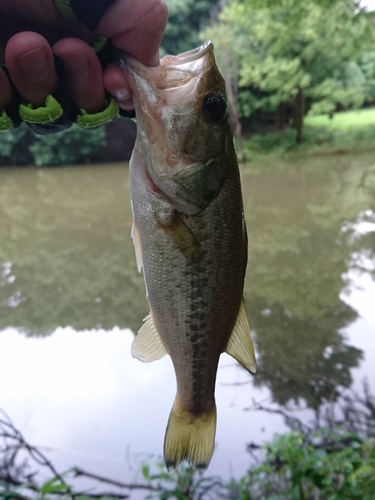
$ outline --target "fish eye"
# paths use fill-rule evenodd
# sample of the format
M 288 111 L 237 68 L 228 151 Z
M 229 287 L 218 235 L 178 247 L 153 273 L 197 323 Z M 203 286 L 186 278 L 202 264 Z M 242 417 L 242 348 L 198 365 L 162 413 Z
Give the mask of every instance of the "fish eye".
M 207 95 L 203 98 L 202 107 L 202 111 L 204 115 L 208 120 L 213 121 L 219 121 L 225 116 L 227 107 L 226 102 L 223 96 L 219 94 L 212 93 Z

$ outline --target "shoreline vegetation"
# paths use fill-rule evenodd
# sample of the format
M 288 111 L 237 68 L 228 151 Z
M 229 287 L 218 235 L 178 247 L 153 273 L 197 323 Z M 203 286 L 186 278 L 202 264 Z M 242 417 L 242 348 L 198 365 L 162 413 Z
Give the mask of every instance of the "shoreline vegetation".
M 287 155 L 293 158 L 302 154 L 306 156 L 333 155 L 340 155 L 361 152 L 375 151 L 375 108 L 335 113 L 331 119 L 326 115 L 309 116 L 305 118 L 304 141 L 300 144 L 296 143 L 294 129 L 288 129 L 278 132 L 272 132 L 265 134 L 254 134 L 251 138 L 243 139 L 242 144 L 246 162 L 251 162 L 260 157 Z
M 375 478 L 373 472 L 375 468 L 375 398 L 370 392 L 368 384 L 364 380 L 361 393 L 348 390 L 343 390 L 336 402 L 326 402 L 316 412 L 312 421 L 308 425 L 297 417 L 299 407 L 290 410 L 264 406 L 256 403 L 246 411 L 266 412 L 282 416 L 290 431 L 284 434 L 275 436 L 271 442 L 262 444 L 246 443 L 249 454 L 249 469 L 243 477 L 233 477 L 229 481 L 209 474 L 209 470 L 203 474 L 184 464 L 172 472 L 166 472 L 164 464 L 154 461 L 137 463 L 135 478 L 132 482 L 125 482 L 81 469 L 76 466 L 63 473 L 58 472 L 49 458 L 40 450 L 28 442 L 4 412 L 0 409 L 0 497 L 9 500 L 102 500 L 131 498 L 132 492 L 143 492 L 146 499 L 209 500 L 262 500 L 266 498 L 274 500 L 342 500 L 351 499 L 372 500 L 375 487 Z M 85 479 L 84 485 L 77 483 L 78 479 Z
M 24 166 L 29 167 L 41 167 L 91 164 L 96 163 L 109 163 L 115 161 L 125 162 L 129 160 L 135 139 L 135 125 L 132 121 L 119 119 L 107 127 L 87 131 L 75 126 L 55 135 L 36 137 L 25 125 L 0 135 L 0 167 Z M 280 157 L 292 159 L 304 156 L 339 155 L 375 151 L 375 106 L 374 108 L 337 112 L 330 119 L 328 115 L 307 116 L 305 120 L 303 142 L 297 143 L 295 137 L 295 130 L 291 128 L 263 133 L 244 134 L 244 138 L 236 140 L 239 163 L 251 163 L 262 158 Z

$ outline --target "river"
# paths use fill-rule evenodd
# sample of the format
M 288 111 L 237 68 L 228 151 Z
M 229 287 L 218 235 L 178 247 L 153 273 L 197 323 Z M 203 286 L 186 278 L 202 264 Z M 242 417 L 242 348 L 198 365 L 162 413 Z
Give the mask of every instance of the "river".
M 166 422 L 175 394 L 174 372 L 169 358 L 145 365 L 130 356 L 130 344 L 148 311 L 142 276 L 137 271 L 130 231 L 132 221 L 129 198 L 127 165 L 108 165 L 42 169 L 0 169 L 0 406 L 29 441 L 43 449 L 61 471 L 74 465 L 124 481 L 135 479 L 141 462 L 161 459 Z M 325 402 L 334 400 L 345 387 L 359 391 L 364 377 L 375 392 L 375 184 L 375 153 L 364 154 L 256 161 L 242 168 L 243 193 L 249 237 L 249 260 L 245 286 L 245 296 L 258 356 L 259 371 L 254 379 L 225 354 L 221 358 L 217 386 L 218 427 L 215 454 L 208 472 L 226 477 L 243 475 L 250 462 L 246 443 L 261 443 L 288 429 L 281 416 L 253 409 L 259 404 L 275 408 L 293 408 L 303 420 L 311 418 Z

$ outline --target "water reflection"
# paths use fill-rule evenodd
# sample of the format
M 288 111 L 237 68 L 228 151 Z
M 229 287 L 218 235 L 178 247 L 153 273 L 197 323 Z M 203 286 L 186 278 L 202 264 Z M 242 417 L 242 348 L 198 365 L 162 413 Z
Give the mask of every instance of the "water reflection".
M 325 401 L 334 400 L 340 387 L 350 387 L 352 380 L 351 369 L 358 366 L 362 358 L 362 350 L 347 344 L 346 329 L 358 317 L 358 313 L 344 301 L 342 292 L 350 293 L 351 282 L 348 272 L 358 260 L 357 253 L 374 261 L 375 239 L 367 226 L 361 238 L 358 234 L 358 223 L 369 222 L 375 206 L 375 159 L 373 154 L 362 156 L 360 160 L 351 156 L 333 159 L 328 167 L 321 158 L 310 160 L 310 164 L 295 162 L 294 168 L 252 172 L 244 175 L 244 184 L 252 186 L 246 192 L 246 213 L 250 235 L 249 262 L 246 286 L 246 297 L 256 336 L 259 358 L 259 373 L 255 379 L 255 385 L 267 385 L 272 392 L 274 400 L 284 406 L 290 400 L 297 402 L 303 401 L 311 408 L 316 409 Z
M 123 166 L 107 166 L 41 170 L 4 169 L 0 171 L 0 271 L 0 330 L 10 325 L 26 330 L 31 335 L 51 333 L 59 326 L 71 325 L 78 330 L 99 327 L 110 329 L 114 326 L 137 328 L 147 311 L 142 277 L 137 272 L 134 261 L 134 253 L 130 236 L 131 217 L 127 181 L 127 169 Z
M 345 332 L 359 314 L 344 300 L 352 285 L 351 269 L 375 277 L 374 267 L 369 265 L 375 258 L 375 232 L 371 228 L 375 221 L 375 161 L 373 153 L 359 156 L 329 157 L 296 160 L 286 168 L 261 165 L 246 169 L 243 174 L 243 187 L 249 235 L 249 263 L 245 289 L 245 294 L 259 354 L 259 371 L 254 384 L 269 387 L 276 402 L 303 401 L 314 410 L 324 401 L 334 398 L 339 388 L 351 385 L 351 371 L 362 360 L 362 351 L 348 343 Z M 78 330 L 98 328 L 109 330 L 115 326 L 137 330 L 148 310 L 142 277 L 137 272 L 130 233 L 131 219 L 126 167 L 110 166 L 39 170 L 2 169 L 0 175 L 0 330 L 12 325 L 31 335 L 44 335 L 68 324 Z

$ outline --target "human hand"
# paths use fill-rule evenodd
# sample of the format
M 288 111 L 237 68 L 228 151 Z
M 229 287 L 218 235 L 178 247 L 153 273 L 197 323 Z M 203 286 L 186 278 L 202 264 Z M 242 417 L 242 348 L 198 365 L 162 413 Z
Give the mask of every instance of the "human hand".
M 52 54 L 59 56 L 65 63 L 67 88 L 70 98 L 76 107 L 85 109 L 89 113 L 101 112 L 105 106 L 105 90 L 115 97 L 121 107 L 128 110 L 131 105 L 131 93 L 125 77 L 119 67 L 114 63 L 105 68 L 104 72 L 96 54 L 90 45 L 97 34 L 110 39 L 115 46 L 130 53 L 146 65 L 153 66 L 159 64 L 159 48 L 167 20 L 167 9 L 164 0 L 116 0 L 107 8 L 94 33 L 81 23 L 66 20 L 58 10 L 52 0 L 0 0 L 0 64 L 6 64 L 8 74 L 0 67 L 0 112 L 10 106 L 14 98 L 10 81 L 19 92 L 24 101 L 36 107 L 43 106 L 48 95 L 53 93 L 60 82 Z

